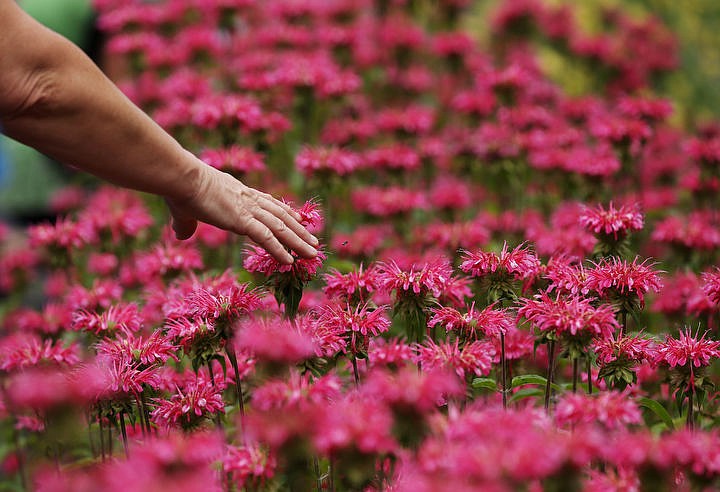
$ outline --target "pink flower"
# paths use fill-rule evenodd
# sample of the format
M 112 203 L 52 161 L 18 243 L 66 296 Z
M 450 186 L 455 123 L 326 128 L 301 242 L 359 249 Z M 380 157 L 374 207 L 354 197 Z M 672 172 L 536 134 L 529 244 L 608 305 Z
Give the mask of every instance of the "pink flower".
M 366 394 L 371 398 L 377 398 L 400 411 L 408 410 L 422 414 L 429 413 L 446 403 L 447 396 L 457 396 L 463 394 L 464 388 L 454 371 L 437 370 L 433 371 L 418 371 L 417 367 L 405 366 L 394 372 L 390 372 L 381 368 L 377 368 L 369 372 L 361 387 L 361 393 Z
M 378 264 L 377 277 L 379 288 L 389 293 L 394 291 L 399 298 L 410 293 L 420 297 L 430 294 L 437 298 L 441 297 L 445 291 L 452 278 L 452 267 L 447 261 L 441 259 L 434 261 L 428 262 L 419 266 L 413 265 L 407 269 L 403 269 L 394 261 Z
M 456 331 L 472 340 L 478 339 L 480 334 L 489 337 L 495 337 L 510 330 L 515 324 L 505 310 L 499 309 L 495 309 L 493 305 L 489 306 L 481 311 L 476 311 L 474 302 L 466 313 L 462 314 L 456 309 L 449 307 L 434 308 L 430 310 L 433 314 L 428 323 L 428 327 L 432 328 L 438 325 L 444 326 L 447 332 Z
M 323 291 L 329 299 L 339 299 L 345 301 L 366 301 L 377 288 L 377 273 L 376 269 L 372 267 L 364 271 L 362 263 L 358 269 L 354 269 L 347 274 L 343 274 L 336 270 L 332 270 L 327 274 L 323 276 L 326 283 Z
M 414 210 L 427 208 L 427 199 L 424 192 L 417 190 L 394 186 L 386 188 L 373 186 L 363 188 L 359 188 L 352 191 L 351 196 L 351 201 L 353 206 L 357 211 L 365 213 L 372 216 L 381 217 L 389 217 L 408 213 Z
M 354 307 L 349 305 L 341 306 L 326 305 L 319 311 L 318 324 L 325 325 L 348 338 L 351 351 L 355 353 L 366 351 L 369 337 L 376 337 L 389 330 L 390 321 L 386 316 L 386 306 L 372 307 L 367 303 Z
M 324 173 L 332 173 L 341 176 L 349 174 L 357 169 L 361 164 L 361 160 L 358 155 L 350 151 L 344 150 L 334 147 L 304 147 L 298 154 L 295 159 L 295 164 L 298 170 L 307 176 L 318 175 Z
M 383 367 L 391 366 L 400 367 L 414 360 L 415 355 L 411 346 L 403 341 L 395 338 L 388 340 L 379 337 L 370 339 L 368 350 L 368 359 L 372 367 L 378 366 Z
M 242 266 L 248 271 L 252 273 L 261 273 L 267 276 L 271 276 L 277 273 L 290 275 L 298 279 L 303 282 L 306 282 L 313 278 L 322 265 L 323 260 L 326 259 L 325 253 L 319 250 L 317 256 L 311 259 L 296 257 L 291 265 L 280 264 L 277 260 L 261 247 L 253 246 L 248 250 Z
M 611 202 L 606 210 L 602 205 L 598 205 L 594 208 L 586 208 L 579 219 L 581 224 L 593 233 L 608 236 L 612 235 L 615 240 L 624 237 L 628 232 L 640 230 L 644 227 L 644 219 L 639 210 L 639 205 L 631 206 L 623 205 L 616 209 Z
M 342 386 L 340 379 L 334 375 L 327 375 L 311 380 L 310 373 L 301 374 L 293 369 L 288 378 L 273 380 L 267 382 L 255 390 L 252 395 L 252 403 L 254 408 L 264 411 L 279 409 L 297 408 L 302 409 L 312 409 L 340 398 Z
M 126 396 L 130 395 L 136 397 L 143 392 L 146 386 L 152 388 L 158 388 L 160 384 L 160 379 L 157 366 L 144 367 L 145 365 L 137 362 L 130 364 L 125 361 L 115 360 L 109 357 L 103 356 L 99 356 L 92 368 L 87 370 L 96 371 L 97 375 L 104 384 L 101 390 L 94 395 L 98 398 L 107 398 L 115 395 Z
M 277 465 L 276 459 L 274 455 L 257 444 L 249 443 L 244 445 L 238 446 L 228 445 L 225 453 L 222 459 L 222 468 L 224 473 L 230 476 L 233 483 L 239 488 L 244 487 L 245 483 L 249 481 L 252 483 L 261 482 L 274 476 Z
M 428 200 L 430 205 L 438 209 L 447 209 L 462 210 L 470 206 L 474 198 L 471 189 L 465 181 L 447 176 L 440 176 L 434 183 L 428 195 Z
M 68 251 L 81 248 L 90 244 L 94 244 L 97 239 L 96 232 L 89 223 L 83 222 L 74 222 L 70 219 L 66 218 L 65 219 L 59 218 L 55 224 L 44 224 L 33 226 L 28 229 L 29 242 L 32 247 L 38 247 L 55 248 Z
M 682 246 L 686 248 L 702 250 L 713 250 L 720 246 L 720 222 L 715 214 L 694 211 L 685 217 L 677 216 L 670 216 L 658 222 L 651 235 L 651 240 Z
M 604 304 L 594 308 L 592 298 L 566 297 L 557 295 L 555 299 L 550 298 L 547 292 L 543 292 L 532 299 L 521 299 L 521 306 L 518 310 L 518 316 L 523 316 L 540 331 L 571 335 L 588 335 L 592 337 L 609 337 L 619 326 L 612 306 Z
M 92 253 L 88 259 L 88 270 L 96 275 L 107 276 L 111 275 L 117 268 L 119 263 L 118 257 L 114 254 L 110 253 Z
M 150 415 L 156 424 L 164 428 L 171 428 L 179 425 L 184 429 L 191 429 L 198 425 L 203 419 L 218 413 L 224 413 L 224 402 L 220 391 L 209 383 L 202 384 L 199 380 L 182 388 L 177 388 L 177 392 L 169 400 L 161 399 L 156 399 L 157 408 Z
M 318 422 L 323 423 L 317 426 L 312 437 L 313 444 L 323 454 L 332 456 L 345 450 L 351 450 L 369 455 L 373 455 L 392 452 L 398 447 L 393 435 L 394 418 L 389 408 L 380 401 L 357 394 L 350 395 L 332 404 L 319 407 Z
M 441 342 L 437 344 L 429 338 L 425 343 L 416 346 L 417 354 L 416 360 L 421 363 L 423 368 L 432 370 L 439 369 L 454 371 L 459 377 L 464 378 L 468 375 L 473 374 L 477 376 L 483 376 L 489 374 L 492 368 L 492 363 L 495 356 L 495 349 L 492 343 L 485 341 L 473 341 L 460 347 L 458 338 L 453 342 Z
M 642 416 L 638 405 L 624 393 L 614 392 L 602 392 L 596 395 L 575 394 L 569 393 L 563 396 L 557 404 L 555 412 L 555 420 L 560 426 L 599 423 L 610 429 L 617 429 L 630 424 L 637 424 L 642 422 Z
M 218 289 L 200 287 L 185 296 L 185 306 L 189 317 L 209 320 L 214 322 L 220 319 L 233 320 L 242 315 L 250 313 L 259 307 L 260 301 L 260 295 L 257 291 L 249 289 L 248 284 L 234 283 L 226 289 Z
M 671 367 L 683 366 L 688 366 L 692 372 L 693 367 L 697 368 L 701 367 L 708 366 L 714 358 L 720 357 L 720 341 L 705 339 L 705 333 L 698 338 L 699 333 L 693 336 L 689 327 L 684 331 L 680 331 L 678 338 L 667 336 L 665 342 L 658 345 L 656 362 L 662 362 Z
M 387 146 L 374 148 L 366 152 L 364 156 L 364 160 L 369 168 L 373 170 L 378 171 L 385 169 L 411 171 L 417 170 L 421 165 L 420 157 L 415 150 L 411 147 L 400 144 L 394 144 Z
M 333 235 L 332 246 L 340 254 L 345 257 L 349 256 L 370 257 L 377 253 L 383 245 L 392 240 L 394 236 L 394 231 L 390 224 L 362 225 L 352 232 L 347 234 L 339 232 Z
M 142 321 L 136 304 L 132 303 L 128 304 L 120 304 L 112 306 L 106 311 L 100 314 L 95 313 L 84 310 L 76 312 L 73 318 L 72 328 L 78 331 L 80 330 L 89 331 L 97 335 L 111 335 L 118 331 L 122 331 L 130 333 L 138 331 L 141 327 Z
M 305 201 L 302 206 L 298 208 L 293 207 L 294 211 L 300 216 L 300 223 L 313 232 L 318 231 L 322 229 L 323 219 L 319 203 L 313 200 Z
M 27 249 L 17 249 L 19 250 L 4 251 L 0 259 L 0 292 L 10 292 L 15 289 L 23 287 L 25 283 L 34 279 L 36 275 L 34 269 L 38 264 L 40 259 L 37 253 Z
M 605 338 L 600 338 L 593 343 L 593 347 L 598 357 L 598 362 L 602 365 L 608 364 L 617 361 L 629 361 L 637 363 L 641 363 L 647 361 L 654 361 L 656 357 L 655 341 L 638 335 L 635 336 L 625 335 L 615 338 L 615 334 Z
M 72 286 L 66 297 L 66 304 L 75 310 L 89 310 L 106 309 L 110 308 L 113 304 L 121 299 L 123 292 L 121 284 L 114 279 L 95 279 L 91 287 L 86 288 L 78 284 Z
M 205 149 L 200 155 L 200 159 L 215 168 L 228 172 L 243 173 L 241 174 L 257 171 L 265 171 L 266 167 L 263 161 L 262 155 L 250 149 L 236 145 L 232 145 L 226 148 L 214 149 Z
M 102 482 L 94 487 L 95 490 L 104 490 L 108 492 L 120 492 L 127 490 L 128 482 L 121 477 L 132 477 L 132 488 L 138 491 L 171 490 L 178 492 L 188 492 L 201 490 L 209 492 L 220 492 L 222 489 L 214 463 L 218 462 L 222 457 L 225 444 L 219 433 L 201 432 L 188 433 L 170 432 L 168 434 L 149 439 L 132 449 L 128 460 L 113 460 L 103 471 Z
M 139 363 L 143 365 L 163 364 L 172 357 L 176 362 L 180 360 L 176 354 L 179 348 L 171 342 L 171 337 L 163 334 L 161 330 L 157 330 L 147 337 L 139 336 L 130 331 L 123 331 L 122 335 L 115 339 L 104 339 L 97 344 L 97 353 L 106 356 L 110 359 L 129 364 Z
M 316 348 L 311 337 L 305 333 L 297 330 L 289 321 L 276 318 L 250 318 L 239 321 L 235 341 L 236 347 L 240 350 L 245 350 L 251 353 L 261 361 L 293 364 L 312 357 Z
M 585 295 L 588 291 L 585 285 L 586 279 L 586 274 L 583 264 L 574 261 L 564 256 L 552 257 L 548 262 L 544 274 L 550 281 L 548 292 L 558 291 L 558 293 L 576 295 L 581 294 Z
M 620 294 L 625 296 L 636 295 L 641 305 L 644 306 L 644 295 L 650 291 L 657 292 L 662 288 L 662 283 L 658 275 L 658 271 L 652 269 L 652 265 L 647 265 L 647 259 L 639 264 L 637 256 L 631 263 L 613 257 L 609 260 L 603 260 L 598 263 L 594 263 L 594 268 L 587 270 L 587 278 L 586 285 L 588 289 L 593 290 L 603 297 Z
M 716 267 L 714 270 L 702 273 L 703 286 L 702 290 L 712 303 L 717 306 L 720 305 L 720 268 Z
M 535 338 L 531 332 L 524 330 L 516 329 L 514 322 L 512 327 L 505 332 L 505 354 L 506 360 L 519 360 L 529 356 L 535 353 Z M 501 352 L 502 350 L 500 337 L 494 337 L 489 340 L 493 345 L 495 349 L 495 356 L 492 363 L 499 364 L 501 361 Z
M 509 252 L 507 243 L 504 243 L 501 253 L 499 255 L 494 253 L 479 251 L 475 252 L 465 251 L 462 258 L 460 269 L 474 277 L 481 277 L 489 274 L 500 273 L 505 273 L 518 280 L 524 280 L 534 278 L 539 272 L 541 263 L 539 259 L 522 244 L 510 251 Z
M 48 339 L 43 341 L 36 337 L 19 337 L 15 339 L 3 339 L 0 348 L 0 354 L 3 358 L 0 362 L 0 370 L 7 371 L 42 365 L 72 366 L 79 362 L 79 347 L 76 342 L 66 346 L 62 341 L 54 342 Z

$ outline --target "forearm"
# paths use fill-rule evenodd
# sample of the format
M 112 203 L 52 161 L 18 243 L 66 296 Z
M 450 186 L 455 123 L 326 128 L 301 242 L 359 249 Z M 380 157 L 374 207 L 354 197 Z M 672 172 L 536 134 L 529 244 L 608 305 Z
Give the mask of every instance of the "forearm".
M 16 29 L 12 45 L 21 49 L 22 61 L 13 63 L 14 79 L 28 91 L 19 100 L 19 104 L 7 105 L 0 115 L 3 131 L 12 137 L 37 149 L 61 162 L 68 164 L 120 185 L 177 199 L 191 196 L 201 174 L 199 168 L 202 164 L 182 148 L 178 143 L 126 98 L 78 48 L 60 36 L 25 19 Z

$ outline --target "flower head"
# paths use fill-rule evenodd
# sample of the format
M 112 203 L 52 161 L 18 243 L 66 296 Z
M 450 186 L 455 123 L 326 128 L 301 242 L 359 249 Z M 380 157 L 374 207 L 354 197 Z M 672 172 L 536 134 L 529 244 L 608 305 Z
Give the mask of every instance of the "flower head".
M 378 282 L 376 269 L 372 267 L 366 270 L 363 269 L 362 263 L 359 268 L 346 274 L 342 274 L 336 270 L 332 271 L 324 276 L 326 286 L 323 290 L 329 299 L 339 299 L 345 301 L 366 301 L 372 293 L 376 290 Z
M 218 388 L 200 381 L 188 384 L 184 389 L 178 388 L 176 392 L 169 400 L 161 399 L 156 399 L 157 408 L 152 412 L 151 416 L 154 422 L 164 428 L 171 428 L 179 425 L 184 429 L 190 429 L 198 425 L 203 418 L 219 413 L 224 413 L 224 403 L 221 393 Z
M 460 347 L 458 338 L 453 342 L 442 342 L 436 343 L 429 339 L 424 343 L 416 346 L 417 354 L 416 360 L 421 363 L 423 368 L 434 370 L 438 369 L 454 371 L 461 379 L 470 374 L 481 376 L 489 374 L 495 354 L 494 345 L 488 341 L 474 341 Z
M 540 265 L 540 261 L 537 256 L 522 244 L 511 250 L 508 249 L 507 243 L 504 243 L 502 250 L 500 254 L 480 251 L 476 252 L 464 251 L 463 260 L 460 266 L 461 270 L 475 277 L 482 277 L 486 275 L 498 273 L 505 273 L 517 280 L 524 280 L 535 277 L 539 273 Z
M 615 240 L 624 237 L 629 232 L 643 229 L 644 224 L 644 220 L 638 205 L 633 206 L 623 205 L 616 209 L 611 202 L 606 210 L 601 204 L 593 208 L 585 208 L 579 219 L 581 224 L 593 233 L 608 236 L 612 235 Z
M 478 339 L 480 334 L 490 337 L 495 337 L 510 330 L 514 325 L 513 321 L 504 309 L 497 309 L 492 305 L 480 311 L 475 309 L 475 304 L 473 303 L 465 314 L 460 313 L 459 311 L 451 307 L 431 308 L 432 316 L 427 324 L 431 328 L 440 325 L 445 327 L 446 331 L 456 331 L 471 339 Z
M 639 263 L 637 257 L 631 262 L 613 257 L 608 260 L 604 260 L 594 264 L 594 268 L 587 270 L 587 276 L 586 287 L 598 293 L 600 297 L 631 296 L 636 296 L 641 306 L 644 306 L 644 296 L 648 291 L 657 292 L 662 288 L 662 283 L 658 275 L 659 272 L 647 264 L 648 260 Z
M 316 348 L 312 339 L 309 335 L 298 330 L 289 321 L 276 318 L 248 318 L 240 321 L 237 329 L 235 343 L 238 349 L 247 351 L 256 356 L 258 360 L 272 362 L 288 363 L 292 364 L 309 358 L 314 355 Z
M 517 315 L 523 316 L 541 331 L 574 336 L 579 335 L 588 335 L 592 337 L 607 337 L 619 328 L 613 308 L 605 303 L 595 308 L 590 298 L 556 296 L 554 299 L 544 292 L 531 299 L 523 299 Z
M 720 357 L 720 341 L 716 341 L 705 338 L 706 333 L 698 337 L 698 334 L 693 335 L 688 327 L 685 331 L 680 331 L 678 338 L 667 336 L 665 342 L 658 345 L 657 352 L 657 361 L 664 363 L 671 367 L 684 366 L 688 366 L 692 371 L 692 367 L 698 368 L 708 366 L 714 358 Z
M 594 395 L 574 394 L 570 393 L 563 396 L 557 405 L 555 412 L 555 419 L 559 425 L 570 425 L 599 423 L 610 429 L 615 429 L 630 424 L 636 424 L 642 421 L 641 412 L 635 402 L 622 393 L 609 391 Z

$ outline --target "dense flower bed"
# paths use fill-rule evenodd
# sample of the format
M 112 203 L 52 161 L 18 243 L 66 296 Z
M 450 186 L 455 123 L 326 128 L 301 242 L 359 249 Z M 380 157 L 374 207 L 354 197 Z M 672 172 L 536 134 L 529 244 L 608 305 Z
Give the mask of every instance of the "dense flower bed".
M 574 22 L 571 7 L 551 7 L 537 0 L 503 1 L 492 19 L 493 44 L 482 48 L 460 26 L 470 0 L 96 0 L 110 55 L 125 64 L 124 92 L 205 162 L 290 201 L 324 244 L 317 258 L 282 266 L 262 249 L 205 225 L 186 243 L 172 240 L 157 202 L 124 190 L 67 188 L 54 199 L 58 221 L 29 228 L 21 248 L 10 249 L 9 229 L 1 227 L 0 291 L 4 294 L 0 367 L 3 486 L 46 491 L 263 490 L 513 491 L 518 490 L 713 490 L 720 484 L 720 442 L 717 395 L 720 217 L 720 125 L 710 124 L 691 132 L 669 125 L 673 103 L 652 96 L 651 83 L 676 67 L 674 38 L 658 21 L 633 19 L 616 10 L 607 15 L 607 32 L 589 35 Z M 570 98 L 541 73 L 533 47 L 547 42 L 597 70 L 599 93 Z M 41 294 L 42 307 L 26 303 Z

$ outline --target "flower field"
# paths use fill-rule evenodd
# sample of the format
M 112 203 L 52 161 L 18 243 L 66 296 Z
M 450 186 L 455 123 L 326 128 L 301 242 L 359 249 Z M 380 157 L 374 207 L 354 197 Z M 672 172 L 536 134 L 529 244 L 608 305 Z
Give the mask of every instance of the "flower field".
M 289 202 L 322 243 L 318 257 L 283 265 L 245 239 L 203 224 L 189 241 L 175 241 L 160 199 L 106 186 L 68 187 L 52 198 L 58 220 L 17 232 L 0 223 L 0 490 L 107 491 L 708 491 L 720 488 L 720 404 L 716 388 L 720 350 L 720 122 L 681 128 L 673 121 L 673 101 L 659 98 L 652 88 L 678 67 L 677 40 L 661 22 L 608 9 L 602 32 L 584 32 L 571 7 L 531 0 L 502 0 L 492 9 L 490 43 L 478 43 L 467 21 L 474 4 L 468 0 L 95 0 L 109 58 L 119 67 L 118 86 L 181 143 L 208 164 Z M 570 96 L 542 72 L 537 49 L 548 46 L 596 75 L 593 95 Z

